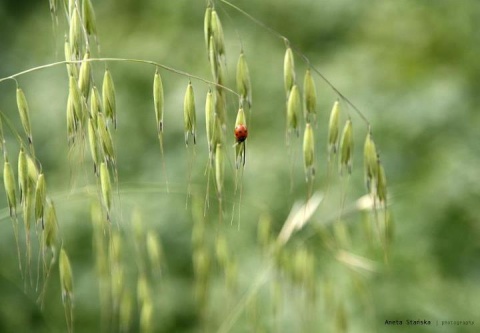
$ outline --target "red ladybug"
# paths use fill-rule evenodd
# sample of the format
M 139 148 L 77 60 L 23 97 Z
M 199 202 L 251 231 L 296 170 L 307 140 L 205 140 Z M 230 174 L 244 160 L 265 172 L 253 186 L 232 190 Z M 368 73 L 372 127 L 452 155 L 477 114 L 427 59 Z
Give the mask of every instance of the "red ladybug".
M 235 127 L 234 132 L 236 139 L 237 143 L 241 143 L 245 141 L 246 140 L 248 136 L 248 132 L 247 128 L 244 124 L 240 124 Z

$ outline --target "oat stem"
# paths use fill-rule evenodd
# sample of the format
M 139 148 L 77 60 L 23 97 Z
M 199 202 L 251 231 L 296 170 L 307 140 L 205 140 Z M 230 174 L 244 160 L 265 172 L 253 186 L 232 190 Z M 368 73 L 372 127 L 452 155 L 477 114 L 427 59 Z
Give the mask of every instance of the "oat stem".
M 74 64 L 81 63 L 85 61 L 94 62 L 125 62 L 138 63 L 150 65 L 155 66 L 176 74 L 200 81 L 223 89 L 235 95 L 240 98 L 240 95 L 232 89 L 225 86 L 181 70 L 176 69 L 172 67 L 158 63 L 153 61 L 141 59 L 118 58 L 108 57 L 103 58 L 91 58 L 87 60 L 65 61 L 60 61 L 38 66 L 16 73 L 4 78 L 0 78 L 0 83 L 4 81 L 18 77 L 32 72 L 61 65 L 70 64 Z

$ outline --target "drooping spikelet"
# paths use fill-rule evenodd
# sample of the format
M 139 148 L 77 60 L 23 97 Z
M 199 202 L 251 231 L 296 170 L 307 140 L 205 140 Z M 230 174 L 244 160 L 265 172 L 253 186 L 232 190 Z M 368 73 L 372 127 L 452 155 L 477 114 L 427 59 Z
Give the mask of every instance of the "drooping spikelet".
M 185 143 L 188 147 L 189 136 L 191 135 L 193 138 L 193 143 L 196 144 L 196 116 L 195 101 L 193 87 L 190 81 L 186 90 L 184 101 L 184 125 L 185 139 Z

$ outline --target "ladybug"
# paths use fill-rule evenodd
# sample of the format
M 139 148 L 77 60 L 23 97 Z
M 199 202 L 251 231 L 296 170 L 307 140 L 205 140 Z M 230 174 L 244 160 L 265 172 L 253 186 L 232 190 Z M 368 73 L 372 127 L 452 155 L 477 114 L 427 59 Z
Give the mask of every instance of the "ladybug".
M 234 133 L 237 143 L 241 143 L 245 141 L 246 140 L 248 136 L 248 132 L 247 128 L 244 124 L 240 124 L 236 126 L 234 130 Z

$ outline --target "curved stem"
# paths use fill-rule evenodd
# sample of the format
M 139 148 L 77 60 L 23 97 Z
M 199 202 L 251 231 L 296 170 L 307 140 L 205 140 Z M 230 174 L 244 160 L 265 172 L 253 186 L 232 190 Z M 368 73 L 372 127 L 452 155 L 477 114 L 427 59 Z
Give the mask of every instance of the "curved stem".
M 12 79 L 33 72 L 61 65 L 70 64 L 81 63 L 85 61 L 94 62 L 125 62 L 138 63 L 150 65 L 158 67 L 176 74 L 207 83 L 207 84 L 219 87 L 239 97 L 241 96 L 232 89 L 225 86 L 181 70 L 176 69 L 172 67 L 158 63 L 154 61 L 147 60 L 141 59 L 117 58 L 109 57 L 103 57 L 101 58 L 92 58 L 84 60 L 68 61 L 60 61 L 38 66 L 16 73 L 4 78 L 0 78 L 0 83 L 7 80 Z

